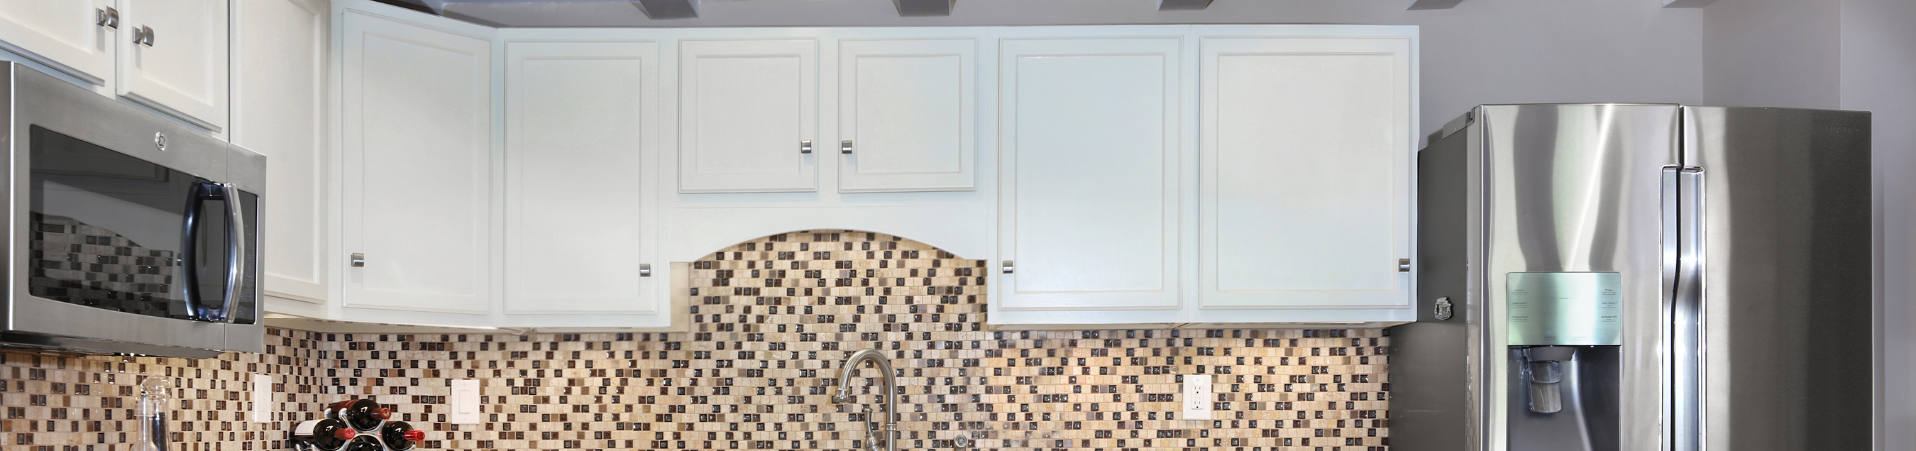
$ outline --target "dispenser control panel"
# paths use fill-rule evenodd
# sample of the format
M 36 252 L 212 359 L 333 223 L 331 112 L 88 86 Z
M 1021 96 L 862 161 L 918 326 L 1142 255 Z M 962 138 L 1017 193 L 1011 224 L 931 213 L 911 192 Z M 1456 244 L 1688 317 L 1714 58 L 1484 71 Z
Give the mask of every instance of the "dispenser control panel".
M 1507 310 L 1508 346 L 1592 346 L 1621 345 L 1621 274 L 1611 272 L 1551 273 L 1522 272 L 1507 274 Z

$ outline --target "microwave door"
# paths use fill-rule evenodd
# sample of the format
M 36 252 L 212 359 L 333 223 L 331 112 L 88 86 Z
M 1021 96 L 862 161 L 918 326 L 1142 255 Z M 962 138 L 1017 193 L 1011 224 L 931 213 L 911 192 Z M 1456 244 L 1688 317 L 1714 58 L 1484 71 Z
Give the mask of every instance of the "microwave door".
M 205 259 L 193 258 L 198 244 L 224 247 L 223 203 L 208 190 L 219 185 L 198 175 L 131 156 L 49 127 L 30 125 L 27 130 L 26 189 L 15 198 L 24 208 L 25 251 L 15 276 L 17 284 L 11 321 L 12 330 L 90 339 L 212 349 L 223 346 L 222 329 L 211 320 L 223 295 L 216 289 L 211 301 L 198 293 L 193 269 Z M 194 214 L 208 209 L 217 215 Z

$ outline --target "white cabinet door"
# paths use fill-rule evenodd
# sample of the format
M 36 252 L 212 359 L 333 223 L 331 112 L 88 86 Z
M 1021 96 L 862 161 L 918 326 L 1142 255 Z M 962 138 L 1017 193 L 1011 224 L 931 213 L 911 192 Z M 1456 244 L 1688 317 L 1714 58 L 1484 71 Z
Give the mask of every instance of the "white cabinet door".
M 1014 262 L 1015 272 L 999 277 L 999 310 L 1174 310 L 1155 314 L 1165 323 L 1178 315 L 1179 299 L 1180 38 L 1140 39 L 1005 39 L 1000 46 L 1000 258 Z
M 325 112 L 328 61 L 329 9 L 323 0 L 250 0 L 233 2 L 233 92 L 231 142 L 269 157 L 267 181 L 269 197 L 264 204 L 263 270 L 266 292 L 280 298 L 319 303 L 326 301 L 329 266 L 328 231 L 329 167 Z
M 490 135 L 491 89 L 490 36 L 472 36 L 349 10 L 344 13 L 342 62 L 343 246 L 346 253 L 363 253 L 364 267 L 346 267 L 343 306 L 435 312 L 491 313 L 491 164 Z
M 848 40 L 839 42 L 839 124 L 841 144 L 828 150 L 842 151 L 838 187 L 844 192 L 966 191 L 975 189 L 975 56 L 977 43 L 974 39 Z
M 0 48 L 17 53 L 96 85 L 105 86 L 113 76 L 115 49 L 115 27 L 120 27 L 120 15 L 114 0 L 0 0 Z
M 679 191 L 686 193 L 734 192 L 808 192 L 817 190 L 816 153 L 832 151 L 837 147 L 816 141 L 817 41 L 812 39 L 766 39 L 762 40 L 681 40 L 679 89 L 680 103 Z M 802 142 L 810 144 L 810 153 L 802 153 Z
M 1411 40 L 1407 37 L 1209 38 L 1201 40 L 1199 265 L 1201 310 L 1310 308 L 1401 307 L 1409 304 L 1409 273 L 1399 273 L 1398 260 L 1410 257 L 1412 170 L 1414 139 Z
M 510 313 L 653 313 L 659 311 L 657 302 L 644 294 L 652 279 L 642 275 L 642 265 L 650 265 L 652 248 L 647 245 L 650 177 L 647 157 L 654 154 L 658 74 L 657 45 L 652 42 L 507 42 L 506 47 L 506 192 L 505 312 Z
M 116 90 L 119 95 L 216 132 L 228 125 L 228 53 L 229 9 L 228 0 L 124 0 L 118 38 L 119 78 Z

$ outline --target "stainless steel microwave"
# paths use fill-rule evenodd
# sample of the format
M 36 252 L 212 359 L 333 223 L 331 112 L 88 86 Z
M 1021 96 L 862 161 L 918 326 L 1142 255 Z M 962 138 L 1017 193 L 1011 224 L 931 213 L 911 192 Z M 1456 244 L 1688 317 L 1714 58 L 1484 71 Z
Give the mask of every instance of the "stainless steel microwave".
M 0 62 L 6 83 L 3 91 L 7 132 L 5 143 L 10 181 L 6 304 L 0 312 L 0 345 L 69 351 L 209 358 L 227 350 L 258 352 L 264 349 L 258 262 L 258 214 L 264 192 L 266 162 L 263 156 L 16 63 Z

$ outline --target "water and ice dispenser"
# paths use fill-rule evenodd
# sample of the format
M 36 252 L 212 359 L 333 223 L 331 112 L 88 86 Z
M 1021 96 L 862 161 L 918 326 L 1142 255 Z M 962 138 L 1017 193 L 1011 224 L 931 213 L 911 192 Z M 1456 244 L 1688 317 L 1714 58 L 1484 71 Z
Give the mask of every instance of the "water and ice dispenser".
M 1534 273 L 1508 273 L 1506 291 L 1508 366 L 1508 437 L 1511 450 L 1550 450 L 1606 451 L 1618 449 L 1619 403 L 1622 294 L 1620 272 Z

